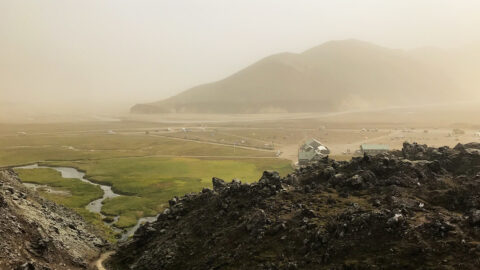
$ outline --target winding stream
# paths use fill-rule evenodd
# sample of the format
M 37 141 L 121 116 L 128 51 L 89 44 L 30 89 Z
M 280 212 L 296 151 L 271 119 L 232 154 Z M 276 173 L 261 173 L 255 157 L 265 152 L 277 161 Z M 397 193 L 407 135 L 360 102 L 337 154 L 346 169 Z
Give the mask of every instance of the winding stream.
M 28 169 L 47 168 L 55 170 L 61 173 L 62 178 L 73 178 L 81 180 L 83 182 L 93 185 L 98 186 L 102 189 L 104 193 L 102 198 L 93 201 L 89 203 L 85 208 L 91 212 L 101 214 L 102 219 L 106 217 L 101 212 L 104 200 L 117 197 L 121 195 L 115 193 L 110 186 L 95 183 L 85 178 L 85 173 L 81 172 L 74 168 L 68 167 L 39 166 L 38 164 L 31 165 L 15 167 L 15 169 Z M 104 223 L 109 226 L 115 231 L 121 233 L 120 241 L 124 241 L 134 234 L 136 230 L 140 227 L 140 225 L 146 222 L 151 222 L 155 221 L 157 217 L 143 217 L 138 220 L 135 226 L 132 227 L 127 230 L 122 230 L 112 226 L 118 221 L 119 217 L 115 216 L 113 222 L 109 223 L 105 222 Z M 39 187 L 47 187 L 44 185 L 26 184 L 26 186 L 33 189 L 37 189 Z

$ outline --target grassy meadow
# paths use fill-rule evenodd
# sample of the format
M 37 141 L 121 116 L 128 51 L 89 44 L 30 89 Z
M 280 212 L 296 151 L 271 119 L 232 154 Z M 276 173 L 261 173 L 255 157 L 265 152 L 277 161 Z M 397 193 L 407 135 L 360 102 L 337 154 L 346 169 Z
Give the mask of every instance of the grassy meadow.
M 99 214 L 90 212 L 85 208 L 91 201 L 101 198 L 103 196 L 103 192 L 100 187 L 89 184 L 75 178 L 63 178 L 60 172 L 47 168 L 38 168 L 36 169 L 15 169 L 15 171 L 24 183 L 29 183 L 51 187 L 51 188 L 57 192 L 49 192 L 44 188 L 37 188 L 37 191 L 44 197 L 59 204 L 61 204 L 72 209 L 82 216 L 89 222 L 97 227 L 109 239 L 114 239 L 114 232 L 102 222 L 102 218 Z
M 113 135 L 101 134 L 91 134 L 63 134 L 15 136 L 0 136 L 0 166 L 8 166 L 45 161 L 86 160 L 102 159 L 118 157 L 166 156 L 218 156 L 241 157 L 247 156 L 256 157 L 273 157 L 275 153 L 269 152 L 238 148 L 234 150 L 232 147 L 194 142 L 171 139 L 161 137 L 142 134 L 117 134 Z
M 107 215 L 120 215 L 117 227 L 129 227 L 134 225 L 137 219 L 143 216 L 150 216 L 154 215 L 163 209 L 167 201 L 174 196 L 178 196 L 191 192 L 198 192 L 204 187 L 211 187 L 211 178 L 215 176 L 229 181 L 234 178 L 247 182 L 257 181 L 264 170 L 276 170 L 285 175 L 292 170 L 290 162 L 286 160 L 272 159 L 213 159 L 142 157 L 140 158 L 120 158 L 89 161 L 58 162 L 50 163 L 50 165 L 75 167 L 87 172 L 87 177 L 95 181 L 110 185 L 116 193 L 128 195 L 106 200 L 101 212 Z
M 95 186 L 81 181 L 81 180 L 73 178 L 63 178 L 60 172 L 49 168 L 40 168 L 36 169 L 14 169 L 20 178 L 25 183 L 29 183 L 41 185 L 45 185 L 51 187 L 55 190 L 62 191 L 57 193 L 43 192 L 39 189 L 43 196 L 49 199 L 71 208 L 83 208 L 92 201 L 100 198 L 103 196 L 103 192 L 99 186 Z
M 0 167 L 36 163 L 53 166 L 69 166 L 85 171 L 87 178 L 95 182 L 111 185 L 113 190 L 122 196 L 106 200 L 102 208 L 102 213 L 109 216 L 121 216 L 115 226 L 122 228 L 132 227 L 140 217 L 153 216 L 164 209 L 170 198 L 192 192 L 198 192 L 204 187 L 211 187 L 211 178 L 215 176 L 229 181 L 234 178 L 247 182 L 257 181 L 264 170 L 276 170 L 285 175 L 292 170 L 291 161 L 275 158 L 275 151 L 263 151 L 199 141 L 193 141 L 157 136 L 160 129 L 151 125 L 143 129 L 139 123 L 114 123 L 112 128 L 103 126 L 83 124 L 79 126 L 64 124 L 21 126 L 6 126 L 0 133 Z M 50 186 L 55 189 L 66 191 L 68 194 L 41 192 L 47 198 L 74 209 L 92 223 L 100 227 L 104 226 L 99 215 L 88 212 L 85 207 L 89 202 L 102 196 L 101 188 L 73 179 L 64 179 L 57 171 L 50 169 L 18 169 L 17 171 L 22 181 Z M 112 135 L 107 131 L 116 128 Z M 28 132 L 18 134 L 21 129 Z

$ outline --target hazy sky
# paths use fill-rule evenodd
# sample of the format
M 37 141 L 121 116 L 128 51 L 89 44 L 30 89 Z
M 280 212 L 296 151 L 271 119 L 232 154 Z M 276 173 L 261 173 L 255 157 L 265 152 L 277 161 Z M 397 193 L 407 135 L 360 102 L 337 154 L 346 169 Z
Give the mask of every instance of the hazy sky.
M 480 41 L 480 1 L 476 0 L 374 0 L 290 0 L 173 0 L 169 1 L 119 0 L 29 0 L 0 0 L 0 106 L 10 103 L 26 103 L 47 104 L 60 102 L 66 107 L 78 108 L 85 104 L 119 104 L 127 107 L 137 102 L 158 100 L 197 84 L 220 79 L 270 54 L 284 51 L 299 52 L 329 40 L 355 38 L 395 48 L 410 48 L 424 46 L 457 47 Z

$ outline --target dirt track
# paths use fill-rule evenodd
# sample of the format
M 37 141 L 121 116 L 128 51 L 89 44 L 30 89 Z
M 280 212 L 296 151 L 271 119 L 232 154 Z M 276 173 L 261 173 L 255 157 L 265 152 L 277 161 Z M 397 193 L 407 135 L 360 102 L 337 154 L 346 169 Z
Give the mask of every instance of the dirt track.
M 106 270 L 103 265 L 103 262 L 107 259 L 113 254 L 116 253 L 113 251 L 109 251 L 104 253 L 94 262 L 94 264 L 97 269 L 98 270 Z

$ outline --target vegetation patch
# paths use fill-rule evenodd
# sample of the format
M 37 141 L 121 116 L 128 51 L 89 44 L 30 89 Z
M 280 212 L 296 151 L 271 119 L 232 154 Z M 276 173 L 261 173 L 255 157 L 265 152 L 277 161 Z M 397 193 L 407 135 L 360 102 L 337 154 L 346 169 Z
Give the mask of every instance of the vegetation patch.
M 235 149 L 230 146 L 208 144 L 196 142 L 179 140 L 156 136 L 142 135 L 125 135 L 117 134 L 113 135 L 101 134 L 56 134 L 52 135 L 12 136 L 0 136 L 0 166 L 7 166 L 32 163 L 44 161 L 87 160 L 126 157 L 161 156 L 170 156 L 237 157 L 274 157 L 274 151 L 260 151 L 238 148 Z
M 205 187 L 211 187 L 211 180 L 213 176 L 229 180 L 237 178 L 245 182 L 257 181 L 264 170 L 278 170 L 284 175 L 292 170 L 290 161 L 276 158 L 274 151 L 261 151 L 213 143 L 162 137 L 162 127 L 153 128 L 158 124 L 136 123 L 111 124 L 107 126 L 84 123 L 77 125 L 47 125 L 7 126 L 0 133 L 0 154 L 0 166 L 8 166 L 35 163 L 53 166 L 61 166 L 74 167 L 86 172 L 86 177 L 94 182 L 110 185 L 114 191 L 121 196 L 104 201 L 102 213 L 110 217 L 119 216 L 119 220 L 114 224 L 120 228 L 132 227 L 140 217 L 153 216 L 163 210 L 173 196 L 180 196 L 186 193 L 200 191 Z M 101 188 L 82 182 L 77 179 L 64 179 L 57 171 L 49 169 L 22 170 L 18 170 L 23 181 L 45 185 L 66 193 L 52 193 L 39 188 L 39 192 L 47 198 L 76 210 L 91 222 L 104 226 L 100 216 L 89 212 L 84 208 L 89 202 L 102 196 Z M 229 140 L 240 140 L 240 137 L 227 135 Z M 26 135 L 15 135 L 18 130 L 26 131 Z M 226 135 L 222 133 L 218 137 L 222 140 Z M 145 132 L 142 127 L 147 127 L 151 132 Z
M 45 168 L 39 168 L 37 169 L 17 169 L 15 170 L 23 182 L 44 185 L 60 190 L 66 191 L 68 195 L 57 193 L 52 193 L 39 190 L 40 193 L 46 198 L 68 207 L 73 208 L 83 208 L 92 201 L 103 197 L 103 192 L 100 187 L 83 182 L 81 180 L 73 178 L 63 178 L 60 172 L 53 169 Z
M 38 192 L 44 197 L 57 203 L 73 209 L 90 223 L 99 229 L 107 239 L 112 240 L 114 239 L 114 232 L 106 225 L 102 221 L 101 215 L 88 211 L 85 207 L 92 201 L 100 198 L 103 196 L 103 192 L 99 186 L 92 185 L 75 178 L 63 178 L 60 172 L 49 168 L 38 168 L 36 169 L 14 169 L 22 181 L 22 182 L 43 185 L 54 188 L 56 190 L 66 191 L 63 193 L 56 193 L 49 192 L 44 189 L 38 189 Z
M 115 226 L 122 228 L 134 226 L 139 218 L 146 216 L 154 216 L 164 209 L 169 199 L 175 196 L 180 196 L 187 193 L 200 191 L 205 187 L 211 187 L 211 180 L 213 176 L 229 180 L 236 178 L 246 182 L 253 182 L 258 180 L 264 170 L 276 170 L 284 175 L 290 172 L 292 168 L 288 160 L 274 159 L 212 159 L 178 158 L 143 157 L 139 158 L 123 158 L 66 162 L 53 162 L 49 165 L 70 166 L 86 171 L 88 179 L 110 185 L 115 192 L 128 195 L 105 200 L 101 211 L 106 215 L 121 216 Z

